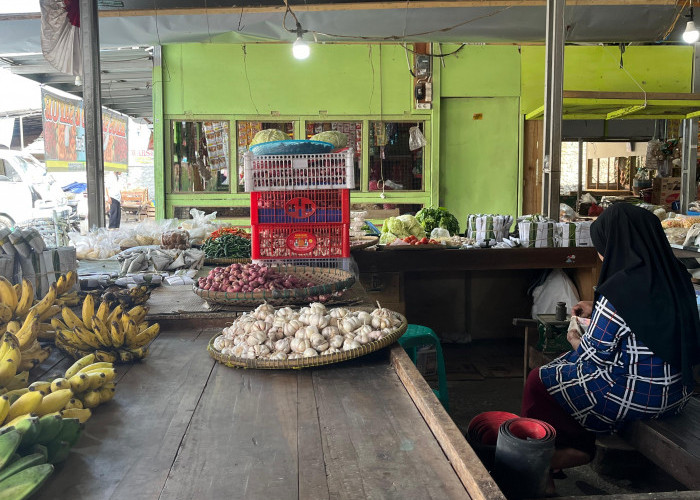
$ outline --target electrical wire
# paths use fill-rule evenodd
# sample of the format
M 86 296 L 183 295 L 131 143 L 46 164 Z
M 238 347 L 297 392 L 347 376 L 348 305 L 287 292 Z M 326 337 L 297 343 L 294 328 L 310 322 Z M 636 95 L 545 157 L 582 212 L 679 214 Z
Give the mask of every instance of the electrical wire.
M 250 100 L 254 107 L 257 115 L 261 114 L 260 113 L 253 99 L 251 86 L 247 68 L 247 55 L 246 44 L 242 45 L 243 57 L 244 72 L 248 88 Z
M 398 41 L 408 37 L 415 37 L 450 31 L 464 25 L 497 15 L 511 8 L 513 6 L 508 6 L 496 11 L 463 21 L 454 25 L 434 30 L 408 34 L 405 33 L 405 27 L 403 35 L 393 35 L 382 37 L 377 37 L 350 35 L 333 34 L 314 30 L 302 30 L 303 33 L 312 33 L 314 36 L 319 35 L 334 38 L 374 41 Z M 282 26 L 287 32 L 296 33 L 301 25 L 296 15 L 287 0 L 283 0 L 285 5 L 285 12 L 283 18 Z M 286 25 L 286 21 L 287 14 L 291 15 L 297 24 L 297 29 L 289 29 Z M 408 1 L 405 8 L 408 12 Z M 450 53 L 443 56 L 453 55 Z
M 689 0 L 684 0 L 682 5 L 680 9 L 676 13 L 675 17 L 670 26 L 666 31 L 661 38 L 662 41 L 667 39 L 674 30 L 681 15 L 689 3 Z
M 629 72 L 625 67 L 621 64 L 616 59 L 610 52 L 606 50 L 607 47 L 603 45 L 604 51 L 605 53 L 609 54 L 616 64 L 618 64 L 619 69 L 622 69 L 627 75 L 643 93 L 644 97 L 644 108 L 648 107 L 647 106 L 647 92 L 642 86 Z

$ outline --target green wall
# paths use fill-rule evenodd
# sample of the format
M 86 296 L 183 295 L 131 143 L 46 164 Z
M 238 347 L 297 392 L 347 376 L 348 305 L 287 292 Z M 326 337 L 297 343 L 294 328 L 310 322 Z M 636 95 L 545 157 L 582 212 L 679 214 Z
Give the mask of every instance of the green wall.
M 237 44 L 215 43 L 169 45 L 162 48 L 163 64 L 154 69 L 154 103 L 156 139 L 161 146 L 169 119 L 199 119 L 248 120 L 362 120 L 365 125 L 371 120 L 426 120 L 426 148 L 425 192 L 388 192 L 385 201 L 375 192 L 352 192 L 353 203 L 407 203 L 440 204 L 455 212 L 462 224 L 467 212 L 517 212 L 521 188 L 522 114 L 543 104 L 544 46 L 466 45 L 452 56 L 433 60 L 433 110 L 415 110 L 413 104 L 413 79 L 408 72 L 405 49 L 395 44 L 314 44 L 310 58 L 302 62 L 292 58 L 290 44 Z M 662 46 L 628 47 L 623 57 L 625 70 L 619 69 L 619 51 L 616 47 L 574 46 L 566 47 L 564 90 L 639 91 L 636 81 L 648 92 L 690 92 L 692 70 L 692 47 Z M 170 194 L 157 186 L 158 216 L 172 216 L 172 208 L 177 205 L 246 206 L 248 194 Z M 460 48 L 456 45 L 434 43 L 433 54 L 448 53 Z M 156 179 L 164 179 L 163 156 L 156 147 Z M 475 120 L 473 114 L 483 113 L 483 120 Z M 366 147 L 362 164 L 367 165 Z
M 693 48 L 689 46 L 628 46 L 622 56 L 624 69 L 620 68 L 620 50 L 614 46 L 570 46 L 565 49 L 564 67 L 564 90 L 640 92 L 639 82 L 646 92 L 690 92 L 693 67 Z M 522 46 L 521 51 L 521 111 L 525 114 L 544 104 L 545 47 L 539 46 Z

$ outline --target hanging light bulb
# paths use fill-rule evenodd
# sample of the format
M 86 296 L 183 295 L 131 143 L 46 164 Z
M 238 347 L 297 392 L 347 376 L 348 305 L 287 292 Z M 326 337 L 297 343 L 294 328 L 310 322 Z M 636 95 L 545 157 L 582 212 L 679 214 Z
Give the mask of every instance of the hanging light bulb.
M 697 42 L 700 37 L 700 34 L 694 22 L 693 7 L 691 6 L 689 10 L 689 15 L 687 16 L 689 20 L 686 25 L 686 28 L 682 36 L 684 41 L 689 44 Z
M 306 31 L 302 29 L 301 24 L 297 21 L 296 31 L 297 37 L 293 44 L 292 51 L 295 58 L 300 60 L 308 58 L 310 54 L 310 47 L 308 43 L 303 40 L 303 33 Z

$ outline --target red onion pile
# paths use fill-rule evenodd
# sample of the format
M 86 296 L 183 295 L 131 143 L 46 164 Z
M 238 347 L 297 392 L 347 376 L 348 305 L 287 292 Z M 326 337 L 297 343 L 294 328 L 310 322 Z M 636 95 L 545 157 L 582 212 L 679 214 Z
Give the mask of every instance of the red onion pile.
M 225 267 L 217 267 L 211 270 L 207 276 L 198 278 L 198 288 L 206 290 L 228 292 L 255 292 L 267 290 L 276 290 L 311 287 L 316 284 L 304 281 L 300 277 L 288 274 L 283 274 L 265 265 L 251 264 L 235 264 Z

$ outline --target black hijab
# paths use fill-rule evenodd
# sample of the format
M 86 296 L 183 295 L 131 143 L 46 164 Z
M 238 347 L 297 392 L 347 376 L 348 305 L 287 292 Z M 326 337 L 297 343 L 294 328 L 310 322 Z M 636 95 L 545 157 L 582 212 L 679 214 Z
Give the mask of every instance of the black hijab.
M 651 212 L 627 203 L 617 203 L 606 209 L 591 226 L 591 238 L 596 249 L 604 258 L 596 292 L 608 299 L 638 338 L 657 355 L 677 369 L 681 370 L 684 384 L 690 387 L 693 383 L 692 366 L 700 361 L 700 322 L 694 291 L 688 271 L 674 256 L 658 218 Z

